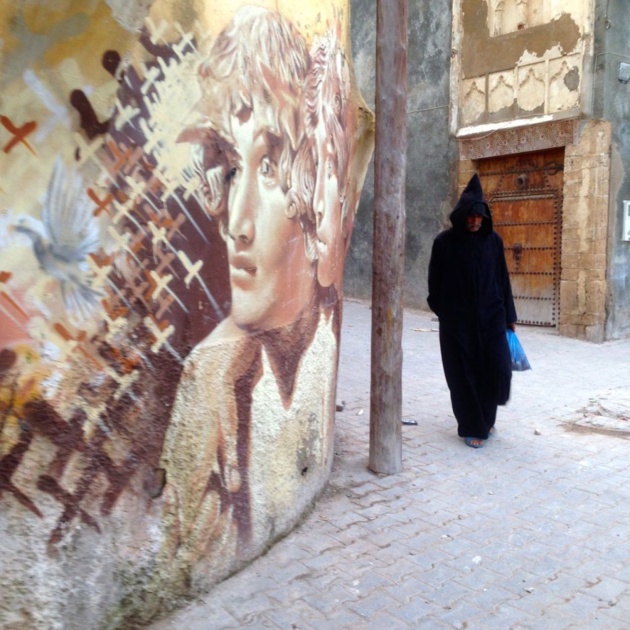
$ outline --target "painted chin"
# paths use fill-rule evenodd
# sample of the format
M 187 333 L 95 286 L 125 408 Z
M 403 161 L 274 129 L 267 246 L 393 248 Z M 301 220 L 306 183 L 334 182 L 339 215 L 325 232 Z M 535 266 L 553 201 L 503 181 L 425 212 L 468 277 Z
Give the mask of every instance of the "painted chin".
M 250 291 L 255 287 L 257 272 L 256 267 L 230 267 L 230 278 L 232 286 L 243 291 Z
M 239 284 L 232 284 L 232 297 L 231 316 L 238 327 L 247 330 L 253 330 L 259 328 L 260 324 L 260 314 L 258 313 L 259 301 L 257 298 L 257 293 L 252 285 L 246 288 Z

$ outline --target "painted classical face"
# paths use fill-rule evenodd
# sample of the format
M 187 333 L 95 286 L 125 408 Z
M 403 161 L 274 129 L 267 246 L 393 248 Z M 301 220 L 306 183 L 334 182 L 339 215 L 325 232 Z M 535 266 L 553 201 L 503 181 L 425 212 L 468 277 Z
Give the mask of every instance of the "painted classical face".
M 339 277 L 343 262 L 342 205 L 339 195 L 339 185 L 334 156 L 334 147 L 323 120 L 321 114 L 315 133 L 317 157 L 318 162 L 314 198 L 314 208 L 316 219 L 317 244 L 318 252 L 317 275 L 318 281 L 323 287 L 331 286 Z
M 466 227 L 468 231 L 473 233 L 478 232 L 481 227 L 483 218 L 482 214 L 469 214 L 466 218 Z
M 278 162 L 282 147 L 282 139 L 257 125 L 256 117 L 252 112 L 230 117 L 235 157 L 228 174 L 229 186 L 227 220 L 224 235 L 227 244 L 232 294 L 232 318 L 239 327 L 252 330 L 275 328 L 294 322 L 313 298 L 314 284 L 314 269 L 305 252 L 304 235 L 298 221 L 287 217 L 287 197 L 281 186 Z

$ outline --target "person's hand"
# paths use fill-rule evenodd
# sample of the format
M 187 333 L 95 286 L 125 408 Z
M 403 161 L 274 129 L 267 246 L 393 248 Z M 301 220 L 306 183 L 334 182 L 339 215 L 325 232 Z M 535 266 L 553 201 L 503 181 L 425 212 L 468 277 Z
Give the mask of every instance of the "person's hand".
M 516 323 L 514 322 L 515 323 L 508 324 L 508 328 L 514 332 L 516 332 Z

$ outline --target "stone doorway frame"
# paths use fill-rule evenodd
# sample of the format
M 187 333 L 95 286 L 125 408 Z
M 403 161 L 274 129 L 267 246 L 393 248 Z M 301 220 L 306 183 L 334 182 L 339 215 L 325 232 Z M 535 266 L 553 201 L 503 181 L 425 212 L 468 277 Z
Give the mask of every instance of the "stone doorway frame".
M 476 170 L 476 161 L 480 159 L 560 147 L 565 147 L 565 163 L 563 193 L 560 292 L 560 310 L 558 320 L 558 330 L 561 335 L 600 343 L 604 341 L 608 298 L 608 257 L 609 248 L 611 143 L 612 135 L 611 124 L 605 121 L 581 121 L 576 118 L 531 125 L 508 126 L 465 137 L 458 137 L 460 158 L 457 167 L 458 194 Z

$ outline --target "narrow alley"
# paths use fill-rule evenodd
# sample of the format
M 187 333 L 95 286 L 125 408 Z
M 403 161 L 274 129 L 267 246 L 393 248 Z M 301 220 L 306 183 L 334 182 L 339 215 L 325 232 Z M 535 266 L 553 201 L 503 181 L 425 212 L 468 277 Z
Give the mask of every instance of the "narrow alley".
M 377 476 L 366 470 L 369 437 L 370 313 L 369 303 L 345 301 L 337 403 L 345 407 L 337 413 L 335 464 L 328 489 L 302 524 L 252 564 L 185 609 L 151 626 L 152 630 L 215 630 L 233 628 L 326 629 L 373 629 L 562 630 L 566 629 L 621 630 L 630 627 L 630 340 L 598 345 L 561 337 L 551 330 L 521 326 L 517 331 L 534 369 L 514 375 L 510 404 L 499 410 L 496 434 L 480 450 L 468 449 L 458 437 L 440 362 L 437 323 L 428 312 L 405 312 L 403 405 L 404 419 L 418 423 L 403 426 L 404 472 L 393 476 Z

